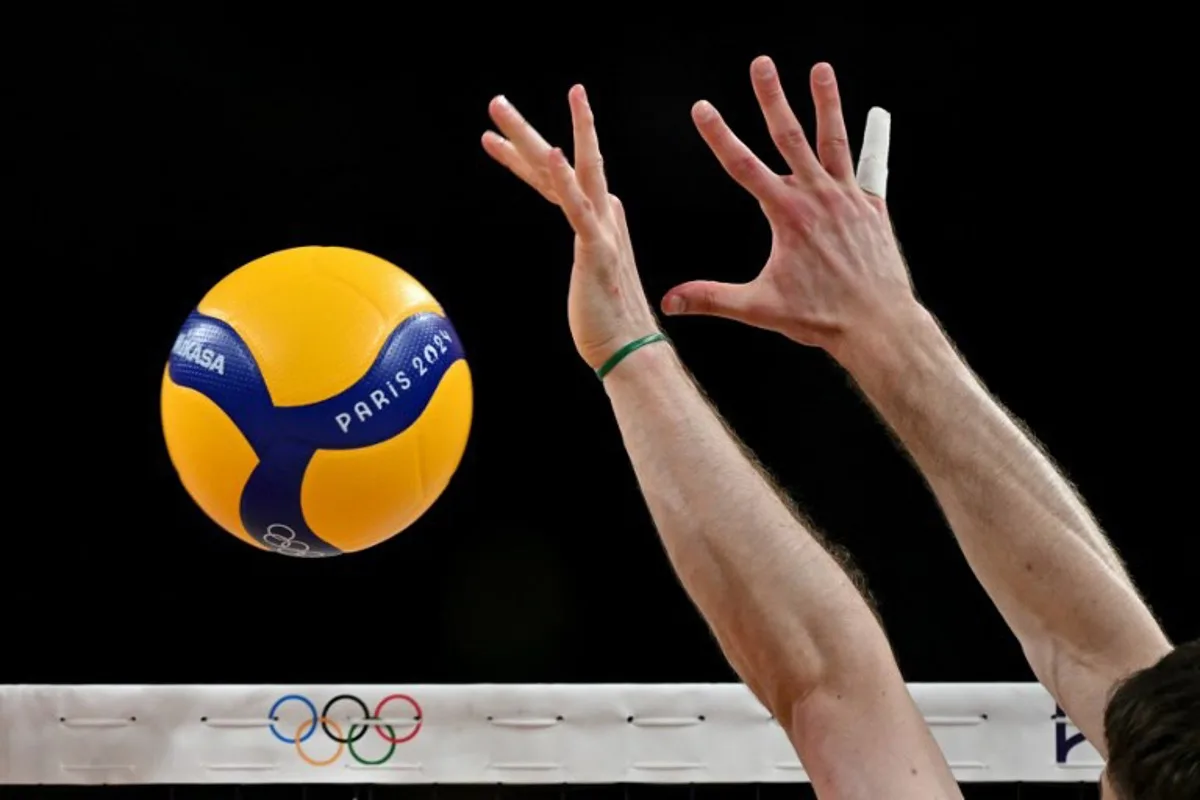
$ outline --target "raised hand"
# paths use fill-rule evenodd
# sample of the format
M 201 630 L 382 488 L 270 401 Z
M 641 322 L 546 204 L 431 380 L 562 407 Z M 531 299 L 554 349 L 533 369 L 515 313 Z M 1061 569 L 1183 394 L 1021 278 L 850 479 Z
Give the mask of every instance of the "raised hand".
M 503 96 L 495 98 L 489 105 L 489 114 L 503 135 L 488 131 L 481 142 L 489 155 L 563 210 L 576 234 L 573 265 L 568 296 L 568 317 L 572 336 L 580 356 L 595 370 L 625 345 L 658 331 L 657 321 L 643 291 L 630 242 L 624 212 L 618 198 L 609 194 L 592 113 L 584 87 L 574 86 L 568 96 L 573 123 L 575 165 L 573 169 L 560 148 L 551 147 Z
M 774 62 L 761 56 L 751 64 L 752 83 L 773 140 L 792 174 L 776 175 L 733 133 L 710 102 L 702 101 L 693 107 L 693 118 L 702 136 L 728 173 L 760 202 L 774 235 L 771 254 L 760 274 L 746 285 L 697 280 L 674 288 L 662 300 L 667 314 L 698 314 L 719 316 L 779 332 L 803 344 L 825 348 L 835 354 L 851 338 L 907 313 L 916 304 L 908 272 L 893 235 L 883 198 L 866 193 L 856 182 L 835 76 L 829 64 L 816 64 L 811 73 L 811 89 L 818 114 L 815 153 L 785 96 Z

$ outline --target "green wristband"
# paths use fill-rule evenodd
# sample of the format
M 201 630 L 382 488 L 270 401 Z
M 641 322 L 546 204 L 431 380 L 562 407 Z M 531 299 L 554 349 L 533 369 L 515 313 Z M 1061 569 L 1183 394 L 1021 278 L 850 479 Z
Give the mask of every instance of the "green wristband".
M 656 332 L 630 342 L 618 350 L 594 372 L 601 381 L 622 361 L 632 353 L 650 344 L 667 340 L 665 335 L 661 332 Z

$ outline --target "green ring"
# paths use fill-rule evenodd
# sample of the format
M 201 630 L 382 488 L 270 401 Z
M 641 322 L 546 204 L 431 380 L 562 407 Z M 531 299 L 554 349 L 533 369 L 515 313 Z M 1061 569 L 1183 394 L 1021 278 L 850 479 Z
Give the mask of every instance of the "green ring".
M 598 378 L 602 380 L 623 360 L 630 354 L 647 345 L 661 341 L 666 341 L 666 336 L 661 332 L 656 332 L 630 342 L 619 349 L 595 371 Z
M 358 763 L 367 766 L 373 766 L 380 765 L 388 761 L 394 754 L 397 746 L 396 742 L 391 742 L 389 749 L 383 756 L 376 760 L 369 760 L 362 757 L 355 751 L 354 740 L 354 728 L 358 726 L 352 726 L 347 737 L 348 741 L 347 747 L 350 754 Z M 386 729 L 391 739 L 396 738 L 394 729 L 389 725 L 381 726 Z M 364 733 L 366 728 L 371 726 L 364 726 Z

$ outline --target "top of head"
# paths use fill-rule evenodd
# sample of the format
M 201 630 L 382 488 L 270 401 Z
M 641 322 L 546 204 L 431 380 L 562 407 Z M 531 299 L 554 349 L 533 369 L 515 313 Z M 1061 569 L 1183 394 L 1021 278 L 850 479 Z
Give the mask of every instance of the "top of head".
M 369 369 L 388 337 L 403 319 L 421 312 L 445 313 L 429 291 L 409 274 L 381 258 L 350 248 L 309 246 L 283 250 L 252 261 L 220 281 L 199 303 L 197 311 L 229 323 L 241 336 L 254 356 L 276 406 L 306 405 L 332 397 L 353 384 Z
M 1126 800 L 1153 798 L 1160 800 L 1192 800 L 1200 796 L 1200 762 L 1196 759 L 1200 749 L 1200 638 L 1178 646 L 1154 664 L 1134 673 L 1117 685 L 1105 709 L 1104 734 L 1109 750 L 1105 776 L 1117 796 Z

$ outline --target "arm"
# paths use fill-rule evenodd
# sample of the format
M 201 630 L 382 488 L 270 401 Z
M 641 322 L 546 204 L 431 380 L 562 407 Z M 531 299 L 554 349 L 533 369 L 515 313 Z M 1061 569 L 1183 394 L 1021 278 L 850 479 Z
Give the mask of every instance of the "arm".
M 914 304 L 892 324 L 864 328 L 859 341 L 850 340 L 835 353 L 914 458 L 937 497 L 969 563 L 1021 643 L 1035 674 L 1099 751 L 1104 754 L 1103 713 L 1112 685 L 1136 670 L 1154 663 L 1171 647 L 1135 589 L 1117 555 L 1077 494 L 1025 430 L 994 400 L 964 362 L 930 314 Z
M 711 408 L 669 348 L 655 345 L 634 353 L 604 380 L 630 457 L 663 543 L 677 572 L 735 669 L 777 718 L 793 742 L 817 790 L 841 797 L 908 797 L 959 796 L 944 760 L 908 693 L 883 632 L 853 581 L 757 466 Z
M 814 67 L 811 78 L 817 107 L 817 153 L 809 150 L 770 61 L 758 60 L 753 74 L 757 93 L 774 141 L 794 173 L 783 184 L 754 157 L 710 108 L 696 114 L 699 130 L 730 175 L 759 200 L 771 226 L 775 241 L 769 261 L 755 281 L 740 286 L 699 280 L 674 288 L 663 301 L 667 313 L 718 315 L 782 333 L 799 342 L 825 349 L 846 367 L 913 455 L 934 490 L 970 564 L 1020 640 L 1036 673 L 1092 743 L 1104 753 L 1103 716 L 1107 696 L 1116 681 L 1155 661 L 1170 647 L 1091 516 L 1042 452 L 975 379 L 930 316 L 918 304 L 882 198 L 866 194 L 855 184 L 836 84 L 827 66 Z
M 671 560 L 735 668 L 785 728 L 818 792 L 824 797 L 908 800 L 961 796 L 944 759 L 909 694 L 877 620 L 849 578 L 742 449 L 694 385 L 668 345 L 653 344 L 629 354 L 604 379 L 630 457 Z M 581 86 L 570 91 L 575 140 L 575 167 L 541 138 L 503 97 L 492 101 L 491 114 L 504 136 L 488 132 L 482 142 L 488 153 L 561 208 L 576 234 L 567 313 L 576 349 L 591 369 L 597 369 L 624 345 L 657 330 L 657 322 L 644 296 L 620 204 L 608 194 L 590 108 Z

